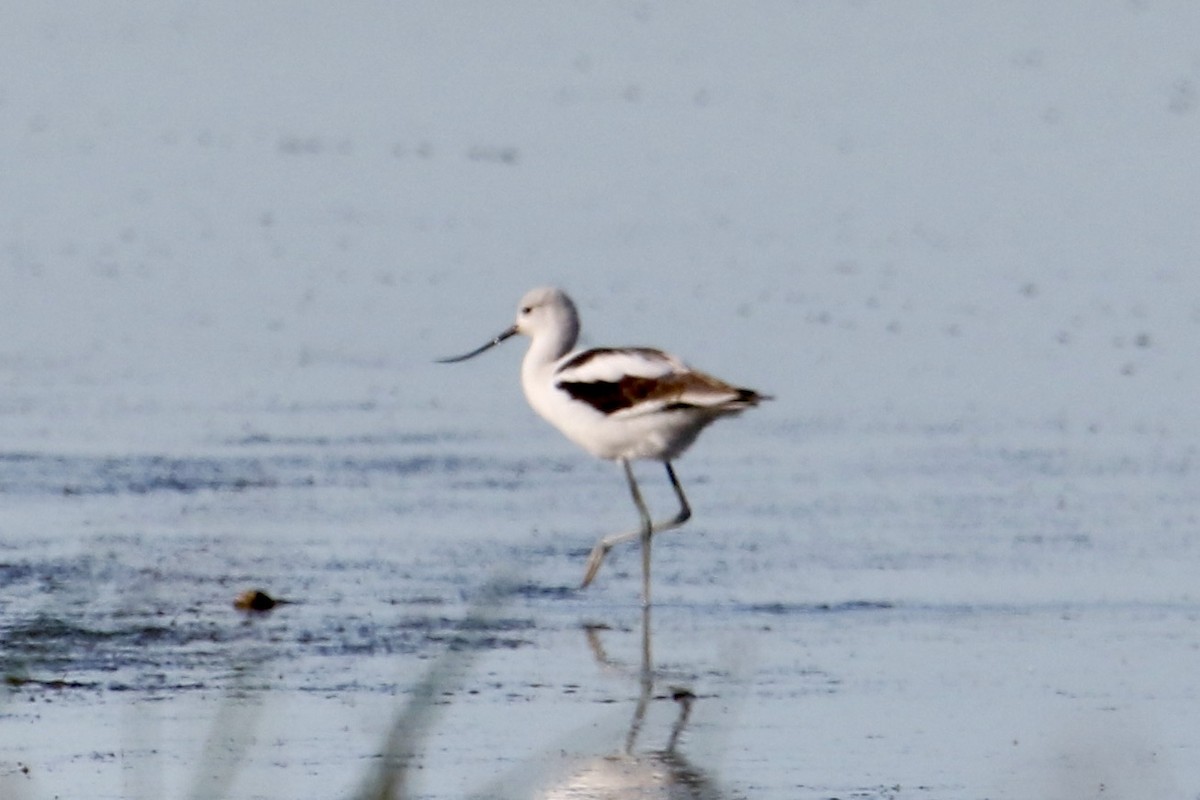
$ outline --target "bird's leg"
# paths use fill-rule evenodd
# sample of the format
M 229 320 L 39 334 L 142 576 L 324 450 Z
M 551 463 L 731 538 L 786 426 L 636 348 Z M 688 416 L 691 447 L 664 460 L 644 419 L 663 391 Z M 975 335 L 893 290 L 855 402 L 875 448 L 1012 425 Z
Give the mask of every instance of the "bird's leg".
M 650 605 L 651 587 L 650 583 L 651 565 L 651 539 L 653 532 L 654 524 L 645 505 L 633 474 L 629 461 L 625 460 L 623 464 L 625 473 L 629 483 L 634 502 L 638 509 L 642 524 L 640 534 L 642 554 L 643 598 L 643 606 L 647 609 Z
M 640 537 L 644 540 L 643 557 L 644 602 L 649 603 L 649 575 L 650 539 L 652 535 L 681 526 L 691 517 L 691 510 L 677 477 L 670 462 L 664 461 L 669 479 L 680 503 L 680 509 L 672 519 L 652 522 L 633 475 L 629 461 L 623 459 L 622 464 L 626 474 L 634 500 L 642 520 L 642 526 L 636 530 L 604 537 L 595 546 L 588 559 L 581 588 L 586 588 L 594 578 L 608 552 L 617 544 Z
M 680 526 L 691 518 L 692 512 L 683 491 L 680 483 L 677 478 L 672 465 L 670 461 L 663 461 L 670 481 L 680 503 L 680 509 L 676 516 L 662 527 L 660 530 L 665 530 Z

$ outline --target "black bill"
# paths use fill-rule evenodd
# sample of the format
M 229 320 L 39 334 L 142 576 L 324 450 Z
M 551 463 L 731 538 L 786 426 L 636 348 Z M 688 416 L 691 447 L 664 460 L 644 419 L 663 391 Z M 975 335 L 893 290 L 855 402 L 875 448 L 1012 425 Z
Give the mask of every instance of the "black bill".
M 437 359 L 435 363 L 454 363 L 467 360 L 497 345 L 518 333 L 517 325 L 514 325 L 506 330 L 484 345 L 474 350 L 460 356 Z

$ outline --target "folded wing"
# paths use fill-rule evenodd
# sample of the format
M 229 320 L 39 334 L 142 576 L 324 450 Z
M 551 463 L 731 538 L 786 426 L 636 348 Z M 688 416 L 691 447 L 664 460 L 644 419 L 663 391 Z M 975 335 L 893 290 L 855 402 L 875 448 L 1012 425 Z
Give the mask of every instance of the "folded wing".
M 587 403 L 601 413 L 611 416 L 630 416 L 682 410 L 708 411 L 716 415 L 731 414 L 756 404 L 764 398 L 752 390 L 737 387 L 693 369 L 669 354 L 653 348 L 600 348 L 580 353 L 568 359 L 556 369 L 554 384 L 577 400 Z

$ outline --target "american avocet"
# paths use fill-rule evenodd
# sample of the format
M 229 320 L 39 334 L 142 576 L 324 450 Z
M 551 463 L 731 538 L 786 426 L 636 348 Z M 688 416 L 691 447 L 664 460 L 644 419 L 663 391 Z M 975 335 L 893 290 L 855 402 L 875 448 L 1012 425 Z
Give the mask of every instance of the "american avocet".
M 639 536 L 642 542 L 643 578 L 643 603 L 650 605 L 650 540 L 654 534 L 681 526 L 692 514 L 672 464 L 695 440 L 701 431 L 716 419 L 736 414 L 769 398 L 751 389 L 739 388 L 691 368 L 670 354 L 652 348 L 598 348 L 572 353 L 581 327 L 576 307 L 566 293 L 556 288 L 534 288 L 520 300 L 516 323 L 484 345 L 464 355 L 439 360 L 441 364 L 465 361 L 519 333 L 530 337 L 531 343 L 523 360 L 521 373 L 523 392 L 534 410 L 571 440 L 598 458 L 621 462 L 642 525 L 637 530 L 604 537 L 595 546 L 588 559 L 581 587 L 590 585 L 611 547 Z M 669 520 L 652 521 L 629 462 L 636 459 L 661 460 L 680 504 L 679 512 Z

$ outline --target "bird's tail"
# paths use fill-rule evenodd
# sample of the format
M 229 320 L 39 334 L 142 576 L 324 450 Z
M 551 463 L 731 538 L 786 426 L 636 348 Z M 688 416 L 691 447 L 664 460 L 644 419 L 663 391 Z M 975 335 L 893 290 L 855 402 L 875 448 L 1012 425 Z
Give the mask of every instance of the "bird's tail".
M 760 393 L 754 390 L 745 388 L 735 388 L 736 396 L 729 401 L 727 405 L 732 408 L 747 408 L 759 405 L 761 402 L 773 400 L 773 396 Z

